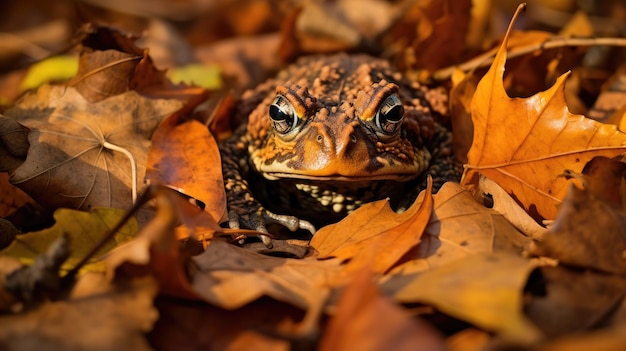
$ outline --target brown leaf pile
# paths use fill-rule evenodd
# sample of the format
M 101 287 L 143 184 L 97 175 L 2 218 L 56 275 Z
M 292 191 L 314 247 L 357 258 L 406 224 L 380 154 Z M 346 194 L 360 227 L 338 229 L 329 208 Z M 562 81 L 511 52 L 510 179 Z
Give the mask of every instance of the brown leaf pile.
M 580 64 L 587 42 L 556 47 L 569 39 L 538 31 L 508 32 L 499 48 L 488 51 L 489 41 L 479 41 L 488 20 L 482 2 L 341 0 L 333 2 L 279 3 L 262 1 L 204 4 L 216 12 L 191 26 L 184 40 L 172 24 L 202 12 L 199 7 L 160 1 L 140 9 L 154 16 L 175 19 L 167 25 L 155 20 L 142 38 L 150 49 L 137 46 L 136 37 L 106 26 L 87 26 L 74 37 L 80 51 L 76 76 L 64 83 L 49 82 L 10 101 L 0 117 L 0 168 L 11 183 L 0 183 L 0 243 L 7 246 L 0 254 L 0 350 L 206 350 L 382 350 L 622 350 L 626 340 L 626 260 L 626 164 L 619 159 L 626 150 L 623 98 L 619 82 L 625 71 L 615 69 L 604 93 L 584 79 L 602 74 Z M 388 58 L 411 76 L 451 89 L 451 123 L 465 172 L 460 183 L 448 182 L 434 195 L 430 182 L 410 207 L 397 214 L 386 199 L 364 205 L 339 222 L 322 228 L 310 239 L 275 240 L 272 250 L 255 241 L 257 231 L 225 229 L 226 201 L 218 145 L 241 121 L 229 118 L 242 89 L 253 85 L 281 64 L 302 55 L 339 51 L 369 52 Z M 219 92 L 171 82 L 148 54 L 155 52 L 159 64 L 182 65 L 195 56 L 205 63 L 221 63 L 224 86 Z M 596 36 L 580 13 L 561 35 Z M 84 3 L 83 15 L 118 16 Z M 588 109 L 582 98 L 595 88 L 601 97 Z M 576 109 L 613 125 L 570 112 L 565 101 L 576 101 Z M 195 43 L 205 38 L 205 47 L 191 48 L 184 41 Z M 493 3 L 494 16 L 507 5 Z

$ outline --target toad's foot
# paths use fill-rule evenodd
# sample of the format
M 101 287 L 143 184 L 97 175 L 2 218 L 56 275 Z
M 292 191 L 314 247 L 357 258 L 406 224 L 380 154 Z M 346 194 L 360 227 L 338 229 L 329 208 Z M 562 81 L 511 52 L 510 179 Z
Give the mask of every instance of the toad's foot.
M 293 232 L 300 229 L 305 230 L 311 233 L 311 235 L 315 234 L 316 229 L 310 222 L 298 218 L 294 216 L 276 214 L 260 207 L 257 211 L 250 213 L 241 215 L 237 210 L 229 210 L 229 219 L 228 224 L 231 229 L 239 229 L 243 226 L 268 235 L 261 234 L 258 236 L 265 246 L 269 248 L 273 246 L 271 238 L 267 229 L 266 224 L 273 223 L 279 224 Z

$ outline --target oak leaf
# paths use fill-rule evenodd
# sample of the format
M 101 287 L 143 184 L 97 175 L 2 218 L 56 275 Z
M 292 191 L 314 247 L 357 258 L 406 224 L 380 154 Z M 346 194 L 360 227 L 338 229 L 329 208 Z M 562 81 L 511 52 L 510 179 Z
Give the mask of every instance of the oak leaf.
M 11 181 L 47 208 L 65 207 L 84 209 L 100 206 L 123 208 L 129 208 L 140 182 L 144 178 L 148 146 L 153 130 L 164 117 L 180 109 L 182 103 L 177 100 L 149 99 L 139 96 L 134 90 L 92 104 L 87 102 L 74 88 L 44 85 L 38 89 L 36 93 L 28 94 L 13 107 L 6 111 L 6 116 L 13 118 L 30 129 L 28 137 L 30 144 L 26 161 L 18 168 L 13 171 Z
M 613 157 L 626 151 L 626 135 L 611 125 L 605 125 L 569 112 L 565 101 L 564 84 L 568 74 L 560 76 L 551 88 L 528 98 L 510 98 L 504 89 L 503 79 L 507 42 L 505 38 L 488 73 L 482 78 L 472 101 L 472 118 L 474 125 L 474 137 L 461 183 L 466 187 L 476 181 L 478 172 L 495 181 L 522 204 L 526 210 L 541 218 L 554 219 L 559 205 L 567 190 L 568 181 L 558 175 L 568 168 L 579 173 L 586 163 L 595 156 Z
M 399 214 L 394 212 L 389 205 L 388 200 L 382 200 L 364 205 L 338 223 L 326 226 L 316 233 L 309 245 L 317 250 L 317 258 L 322 258 L 336 257 L 342 260 L 352 259 L 348 269 L 355 271 L 364 266 L 369 266 L 375 273 L 384 273 L 396 264 L 402 256 L 421 241 L 421 237 L 431 215 L 433 206 L 432 191 L 432 181 L 429 179 L 427 188 L 407 211 Z
M 495 253 L 483 253 L 464 258 L 419 274 L 395 276 L 383 284 L 383 290 L 402 303 L 413 303 L 418 302 L 432 305 L 444 313 L 490 331 L 496 332 L 502 337 L 511 341 L 527 343 L 539 341 L 541 334 L 536 327 L 527 320 L 523 314 L 523 289 L 531 272 L 536 268 L 536 264 L 511 254 L 494 252 Z

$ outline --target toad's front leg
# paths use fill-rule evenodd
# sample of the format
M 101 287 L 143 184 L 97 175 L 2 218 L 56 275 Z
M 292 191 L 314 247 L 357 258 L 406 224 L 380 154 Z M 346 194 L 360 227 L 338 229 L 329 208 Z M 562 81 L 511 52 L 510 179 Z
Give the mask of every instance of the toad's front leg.
M 310 222 L 288 215 L 276 214 L 265 209 L 255 198 L 248 183 L 246 175 L 251 171 L 247 160 L 248 156 L 245 143 L 233 136 L 224 142 L 220 147 L 222 170 L 227 198 L 228 215 L 229 219 L 228 224 L 230 228 L 235 229 L 246 228 L 255 230 L 261 233 L 269 234 L 266 225 L 270 223 L 277 223 L 292 231 L 303 229 L 315 234 L 315 228 Z M 267 247 L 271 247 L 272 241 L 268 235 L 258 235 Z

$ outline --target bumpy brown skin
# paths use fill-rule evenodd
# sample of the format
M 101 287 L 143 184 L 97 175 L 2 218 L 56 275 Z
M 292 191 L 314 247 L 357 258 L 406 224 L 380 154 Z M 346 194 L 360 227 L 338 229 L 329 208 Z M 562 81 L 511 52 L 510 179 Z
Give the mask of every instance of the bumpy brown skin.
M 447 96 L 441 90 L 430 90 L 416 83 L 410 83 L 391 69 L 386 61 L 363 55 L 339 55 L 307 57 L 279 73 L 277 77 L 244 94 L 234 118 L 247 117 L 248 123 L 239 129 L 220 146 L 231 227 L 237 228 L 241 226 L 264 231 L 266 222 L 277 222 L 292 230 L 303 228 L 313 232 L 309 220 L 317 226 L 337 221 L 363 203 L 389 197 L 397 205 L 406 200 L 410 202 L 422 187 L 427 173 L 433 176 L 436 189 L 447 180 L 459 180 L 459 169 L 454 162 L 450 146 L 450 133 L 437 122 L 447 112 Z M 376 123 L 376 114 L 390 95 L 396 96 L 404 109 L 404 116 L 397 132 L 383 133 Z M 268 110 L 278 94 L 290 102 L 298 118 L 295 128 L 287 133 L 276 132 Z

